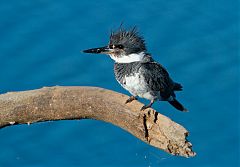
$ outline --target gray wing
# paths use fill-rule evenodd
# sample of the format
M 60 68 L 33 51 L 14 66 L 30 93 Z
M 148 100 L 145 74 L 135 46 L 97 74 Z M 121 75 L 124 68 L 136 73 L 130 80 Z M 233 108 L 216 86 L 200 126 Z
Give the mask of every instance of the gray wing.
M 167 99 L 169 97 L 174 94 L 174 83 L 170 77 L 166 69 L 161 65 L 156 62 L 147 62 L 142 64 L 141 69 L 140 69 L 143 75 L 149 89 L 150 90 L 156 91 L 160 91 L 160 94 L 162 97 Z

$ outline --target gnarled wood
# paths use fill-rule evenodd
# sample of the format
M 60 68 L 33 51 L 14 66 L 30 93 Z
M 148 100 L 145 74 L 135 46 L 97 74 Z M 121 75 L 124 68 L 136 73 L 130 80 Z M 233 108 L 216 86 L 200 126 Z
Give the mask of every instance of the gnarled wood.
M 139 111 L 143 104 L 142 104 L 137 101 L 134 101 L 129 104 L 125 104 L 125 102 L 129 97 L 125 95 L 105 89 L 93 87 L 55 87 L 45 87 L 41 89 L 18 92 L 12 92 L 0 95 L 0 128 L 7 126 L 18 124 L 28 124 L 36 122 L 54 120 L 92 119 L 100 120 L 109 122 L 124 129 L 141 140 L 153 146 L 163 150 L 171 154 L 187 157 L 191 157 L 195 155 L 192 149 L 191 143 L 187 141 L 188 131 L 180 125 L 176 123 L 152 109 L 148 109 L 144 111 Z

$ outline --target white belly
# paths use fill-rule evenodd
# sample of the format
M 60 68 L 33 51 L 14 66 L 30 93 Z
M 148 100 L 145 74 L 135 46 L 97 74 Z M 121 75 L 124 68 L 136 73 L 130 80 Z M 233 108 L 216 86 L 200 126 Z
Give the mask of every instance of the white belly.
M 123 87 L 130 92 L 133 96 L 137 96 L 147 99 L 152 100 L 158 98 L 152 94 L 154 94 L 154 92 L 150 92 L 145 82 L 144 83 L 144 79 L 143 76 L 142 76 L 138 74 L 138 73 L 133 76 L 126 76 L 125 79 L 124 84 L 122 84 Z

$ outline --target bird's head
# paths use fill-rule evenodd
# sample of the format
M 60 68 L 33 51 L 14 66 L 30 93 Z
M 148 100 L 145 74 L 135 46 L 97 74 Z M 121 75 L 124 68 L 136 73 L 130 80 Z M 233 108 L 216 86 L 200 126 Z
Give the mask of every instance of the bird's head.
M 122 28 L 115 32 L 112 32 L 110 36 L 110 40 L 108 45 L 104 47 L 88 49 L 89 50 L 84 50 L 83 52 L 87 53 L 104 54 L 108 54 L 115 62 L 122 63 L 128 63 L 138 61 L 142 61 L 145 55 L 146 49 L 145 43 L 143 38 L 138 34 L 136 27 L 133 28 L 129 30 L 126 30 Z

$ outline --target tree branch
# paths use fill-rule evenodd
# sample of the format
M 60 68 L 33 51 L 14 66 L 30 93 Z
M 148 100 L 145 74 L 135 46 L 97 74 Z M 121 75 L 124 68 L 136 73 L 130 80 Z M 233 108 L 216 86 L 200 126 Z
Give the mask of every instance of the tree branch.
M 0 95 L 0 128 L 7 126 L 19 124 L 28 124 L 38 122 L 53 120 L 93 119 L 100 120 L 111 123 L 124 129 L 141 140 L 153 146 L 163 150 L 171 154 L 187 157 L 191 157 L 195 155 L 192 149 L 191 143 L 187 141 L 188 131 L 180 125 L 176 123 L 152 109 L 148 109 L 144 111 L 139 111 L 143 104 L 136 101 L 126 105 L 125 102 L 129 97 L 125 95 L 105 89 L 93 87 L 60 87 L 45 87 L 40 89 L 18 92 L 11 92 Z

